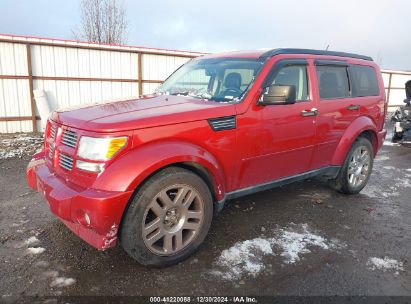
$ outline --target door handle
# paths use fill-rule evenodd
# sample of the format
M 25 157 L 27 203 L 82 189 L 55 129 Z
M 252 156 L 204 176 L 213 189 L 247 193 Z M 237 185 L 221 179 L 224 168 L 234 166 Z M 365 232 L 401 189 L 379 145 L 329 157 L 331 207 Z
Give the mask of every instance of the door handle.
M 345 109 L 352 111 L 359 110 L 360 109 L 360 105 L 351 105 L 349 106 Z
M 312 110 L 305 110 L 301 111 L 301 115 L 304 117 L 312 116 L 316 116 L 318 114 L 318 110 L 315 108 L 310 109 Z

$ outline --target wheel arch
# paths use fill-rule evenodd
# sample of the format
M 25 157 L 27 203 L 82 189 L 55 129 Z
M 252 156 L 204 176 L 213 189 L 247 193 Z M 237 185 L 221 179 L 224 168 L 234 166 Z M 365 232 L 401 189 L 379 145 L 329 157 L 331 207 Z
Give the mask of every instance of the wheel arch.
M 368 139 L 370 141 L 373 148 L 374 156 L 376 155 L 378 148 L 378 138 L 377 133 L 373 130 L 369 129 L 361 132 L 357 137 L 364 137 Z
M 118 231 L 118 236 L 121 236 L 121 231 L 123 224 L 124 218 L 131 203 L 139 191 L 145 184 L 148 181 L 154 176 L 160 172 L 168 168 L 173 167 L 184 169 L 193 173 L 197 175 L 205 182 L 211 193 L 213 202 L 213 208 L 216 209 L 216 204 L 218 204 L 218 198 L 216 194 L 217 189 L 212 174 L 203 166 L 197 163 L 193 162 L 178 162 L 174 163 L 171 163 L 167 165 L 163 166 L 152 172 L 147 176 L 137 185 L 129 199 L 121 215 Z M 216 214 L 216 210 L 214 210 L 215 215 Z
M 110 165 L 99 177 L 93 187 L 97 189 L 115 191 L 135 191 L 143 183 L 154 174 L 167 167 L 174 166 L 187 169 L 197 174 L 205 181 L 213 195 L 213 199 L 219 201 L 223 199 L 225 195 L 225 178 L 223 170 L 218 161 L 212 154 L 203 148 L 188 142 L 171 141 L 146 144 L 137 148 L 122 156 Z
M 355 119 L 345 131 L 334 153 L 331 164 L 341 166 L 344 162 L 347 155 L 352 145 L 357 138 L 361 136 L 365 137 L 370 140 L 373 147 L 374 157 L 378 150 L 379 145 L 377 133 L 378 133 L 377 128 L 375 124 L 370 118 L 365 116 L 362 116 Z

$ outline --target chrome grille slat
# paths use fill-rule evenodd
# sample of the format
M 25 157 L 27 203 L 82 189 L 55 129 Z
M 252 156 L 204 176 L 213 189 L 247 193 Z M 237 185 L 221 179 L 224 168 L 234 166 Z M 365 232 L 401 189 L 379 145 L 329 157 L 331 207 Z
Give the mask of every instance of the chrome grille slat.
M 60 167 L 61 167 L 67 170 L 71 171 L 73 167 L 73 158 L 70 156 L 64 154 L 60 154 L 60 158 L 59 161 Z
M 51 127 L 50 134 L 50 136 L 51 142 L 55 143 L 55 139 L 57 131 L 57 126 L 53 124 Z M 49 142 L 49 158 L 52 159 L 53 157 L 54 152 L 54 148 Z
M 55 139 L 56 131 L 57 128 L 56 125 L 52 125 L 51 129 L 50 136 L 52 139 Z
M 62 139 L 61 143 L 65 145 L 70 147 L 75 148 L 77 144 L 77 133 L 73 131 L 69 130 L 65 130 L 63 133 Z
M 65 164 L 70 165 L 72 165 L 72 161 L 67 160 L 64 158 L 63 157 L 60 161 Z
M 52 160 L 53 156 L 54 150 L 50 145 L 49 150 L 49 158 L 51 158 Z
M 61 160 L 63 161 L 72 163 L 73 161 L 72 157 L 69 156 L 64 154 L 61 154 L 60 157 Z

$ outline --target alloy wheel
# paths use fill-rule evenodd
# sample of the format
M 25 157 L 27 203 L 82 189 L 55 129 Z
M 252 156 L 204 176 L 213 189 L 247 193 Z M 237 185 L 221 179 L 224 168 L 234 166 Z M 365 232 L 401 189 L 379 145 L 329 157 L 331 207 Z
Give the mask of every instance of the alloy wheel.
M 349 163 L 348 172 L 348 180 L 349 184 L 353 187 L 359 187 L 363 185 L 366 181 L 369 173 L 371 162 L 370 154 L 368 150 L 365 146 L 361 146 L 356 149 L 352 155 Z
M 199 194 L 193 187 L 183 184 L 176 184 L 163 189 L 152 199 L 145 212 L 143 219 L 143 239 L 145 244 L 150 251 L 159 255 L 172 255 L 178 253 L 191 243 L 197 236 L 202 226 L 204 214 L 204 203 Z

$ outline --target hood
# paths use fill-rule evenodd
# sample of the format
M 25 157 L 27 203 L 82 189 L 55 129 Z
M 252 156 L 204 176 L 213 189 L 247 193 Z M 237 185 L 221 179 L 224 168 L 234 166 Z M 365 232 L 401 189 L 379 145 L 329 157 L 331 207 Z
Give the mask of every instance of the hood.
M 51 119 L 58 123 L 80 129 L 99 132 L 111 132 L 131 130 L 201 120 L 218 117 L 235 115 L 235 105 L 226 103 L 221 103 L 194 98 L 187 96 L 172 96 L 164 95 L 154 96 L 154 95 L 139 99 L 125 100 L 109 103 L 90 105 L 67 110 L 59 110 L 52 113 Z

